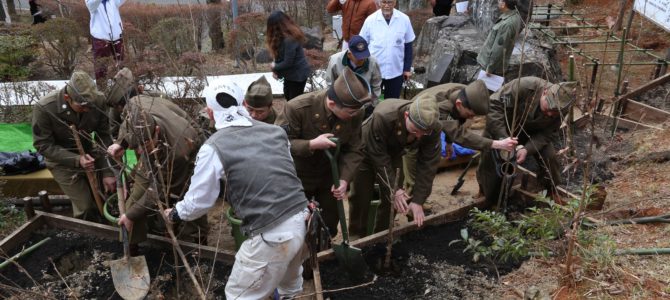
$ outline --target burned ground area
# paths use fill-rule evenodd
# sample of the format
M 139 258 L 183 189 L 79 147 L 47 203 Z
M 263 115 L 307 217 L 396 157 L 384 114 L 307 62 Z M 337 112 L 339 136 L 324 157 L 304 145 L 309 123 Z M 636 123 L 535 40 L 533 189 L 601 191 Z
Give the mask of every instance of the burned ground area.
M 338 264 L 336 260 L 321 263 L 320 267 L 324 291 L 330 290 L 345 289 L 337 292 L 326 292 L 323 296 L 332 299 L 495 299 L 494 287 L 498 284 L 496 272 L 492 264 L 483 262 L 472 263 L 472 255 L 463 252 L 464 246 L 461 242 L 449 245 L 451 241 L 460 239 L 460 231 L 465 225 L 465 221 L 437 226 L 429 226 L 422 230 L 409 233 L 399 238 L 393 246 L 391 270 L 382 270 L 386 249 L 386 242 L 363 248 L 362 250 L 367 263 L 376 275 L 376 280 L 371 274 L 366 280 L 374 280 L 373 284 L 354 289 L 345 290 L 348 287 L 355 286 L 362 283 L 352 281 L 351 277 Z M 498 265 L 497 270 L 501 275 L 512 271 L 518 267 L 519 264 Z
M 35 232 L 24 246 L 26 248 L 48 237 L 51 239 L 32 252 L 0 272 L 0 298 L 9 299 L 32 299 L 39 298 L 62 299 L 122 299 L 115 291 L 108 262 L 123 258 L 123 248 L 121 242 L 97 238 L 70 231 L 49 229 Z M 186 272 L 183 267 L 175 268 L 175 257 L 172 250 L 149 247 L 140 247 L 141 254 L 145 257 L 151 278 L 151 285 L 147 299 L 191 299 L 197 297 Z M 191 253 L 185 253 L 198 279 L 206 286 L 214 269 L 208 290 L 215 299 L 225 299 L 224 287 L 231 268 L 223 263 L 199 258 Z M 11 254 L 19 253 L 22 249 L 14 249 Z

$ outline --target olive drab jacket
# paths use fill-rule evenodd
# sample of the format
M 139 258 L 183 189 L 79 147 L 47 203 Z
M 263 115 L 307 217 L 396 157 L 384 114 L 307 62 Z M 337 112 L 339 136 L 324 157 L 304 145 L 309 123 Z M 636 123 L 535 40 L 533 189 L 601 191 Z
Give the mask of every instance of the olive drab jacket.
M 184 188 L 192 174 L 192 170 L 197 152 L 204 141 L 203 136 L 198 128 L 194 127 L 190 116 L 175 104 L 167 99 L 145 95 L 139 95 L 130 99 L 124 110 L 124 122 L 120 125 L 119 136 L 116 143 L 121 144 L 129 144 L 134 147 L 142 147 L 141 143 L 153 137 L 155 125 L 159 127 L 158 141 L 154 141 L 158 150 L 156 151 L 165 183 L 170 188 L 169 193 L 178 196 L 185 192 Z M 151 166 L 155 166 L 155 158 L 153 150 L 149 157 L 145 154 L 138 158 L 138 163 L 135 168 L 135 183 L 127 201 L 136 204 L 130 207 L 125 214 L 132 220 L 136 220 L 144 215 L 147 209 L 153 206 L 154 199 L 144 196 L 151 183 L 149 178 Z M 147 122 L 151 128 L 151 137 L 144 133 L 146 129 L 139 125 L 146 121 L 141 118 L 152 118 Z M 165 188 L 158 185 L 160 191 Z M 140 116 L 139 111 L 146 114 Z M 178 200 L 173 198 L 171 202 Z
M 429 94 L 435 96 L 437 102 L 440 115 L 440 121 L 442 129 L 446 136 L 447 142 L 451 143 L 454 142 L 466 147 L 479 150 L 487 150 L 491 148 L 492 140 L 470 131 L 464 125 L 467 119 L 461 118 L 455 106 L 455 102 L 458 98 L 461 90 L 465 89 L 466 85 L 455 83 L 443 84 L 429 88 L 417 94 L 416 98 L 424 94 Z
M 278 112 L 273 106 L 272 108 L 271 106 L 270 111 L 266 119 L 265 118 L 262 122 L 269 124 L 275 124 L 276 120 L 277 120 Z
M 378 175 L 382 178 L 395 178 L 395 170 L 391 167 L 394 160 L 400 160 L 405 151 L 411 149 L 417 149 L 417 156 L 415 180 L 412 202 L 422 204 L 426 201 L 432 190 L 433 181 L 436 173 L 440 150 L 439 131 L 434 131 L 430 134 L 419 139 L 411 140 L 405 125 L 405 113 L 413 101 L 397 99 L 386 99 L 377 106 L 371 116 L 363 125 L 363 132 L 364 151 L 367 159 L 371 160 Z
M 485 132 L 485 136 L 494 139 L 502 139 L 511 136 L 516 136 L 521 130 L 531 138 L 524 146 L 527 150 L 529 155 L 537 154 L 540 149 L 558 139 L 558 132 L 561 122 L 561 116 L 548 117 L 543 114 L 540 108 L 540 100 L 545 89 L 551 86 L 551 82 L 535 77 L 522 77 L 506 84 L 497 92 L 491 95 L 489 110 Z M 507 119 L 511 123 L 516 112 L 516 119 L 514 127 L 509 125 Z M 515 128 L 515 132 L 511 134 L 507 128 Z
M 104 98 L 92 99 L 90 103 L 91 107 L 88 112 L 78 113 L 71 109 L 64 98 L 65 88 L 52 92 L 40 99 L 33 109 L 32 129 L 33 133 L 33 145 L 44 157 L 48 167 L 64 167 L 74 169 L 79 169 L 79 154 L 70 125 L 74 125 L 81 133 L 80 138 L 84 151 L 95 159 L 95 168 L 102 171 L 104 177 L 114 177 L 113 173 L 108 167 L 104 158 L 106 146 L 110 145 L 112 140 L 109 130 L 109 126 L 104 103 Z M 92 132 L 96 132 L 95 139 L 98 147 L 94 147 L 89 136 Z
M 516 9 L 505 12 L 501 15 L 496 22 L 489 33 L 477 57 L 477 61 L 483 70 L 495 74 L 502 75 L 503 71 L 508 67 L 510 58 L 514 48 L 515 41 L 521 29 L 521 17 Z
M 317 180 L 328 180 L 328 184 L 332 184 L 330 173 L 330 163 L 324 151 L 310 151 L 309 146 L 309 141 L 325 133 L 331 133 L 340 140 L 341 146 L 338 162 L 340 179 L 351 182 L 363 158 L 361 139 L 361 124 L 364 116 L 362 111 L 349 120 L 339 120 L 326 106 L 326 90 L 300 95 L 284 105 L 284 112 L 279 115 L 275 124 L 280 126 L 286 130 L 291 144 L 291 151 L 295 164 L 298 176 L 303 182 L 304 186 L 306 181 Z

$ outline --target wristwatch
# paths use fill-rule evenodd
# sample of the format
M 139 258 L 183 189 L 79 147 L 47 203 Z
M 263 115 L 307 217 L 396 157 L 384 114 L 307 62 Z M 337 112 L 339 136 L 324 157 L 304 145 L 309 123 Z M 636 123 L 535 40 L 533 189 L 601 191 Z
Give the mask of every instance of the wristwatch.
M 181 221 L 177 210 L 175 206 L 170 212 L 168 216 L 168 220 L 173 223 L 175 223 Z

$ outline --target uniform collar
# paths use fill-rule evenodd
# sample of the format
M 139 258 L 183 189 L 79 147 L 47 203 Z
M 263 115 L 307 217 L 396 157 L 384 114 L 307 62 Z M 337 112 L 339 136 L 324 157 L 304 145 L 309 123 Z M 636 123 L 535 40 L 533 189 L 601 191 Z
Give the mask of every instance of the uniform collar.
M 378 8 L 377 14 L 375 17 L 377 21 L 382 21 L 386 24 L 386 20 L 383 15 L 381 8 L 379 10 Z M 393 13 L 390 20 L 392 21 L 393 19 L 398 18 L 400 11 L 394 8 L 393 11 Z M 390 21 L 389 24 L 390 26 Z
M 59 114 L 68 111 L 74 112 L 71 108 L 69 104 L 66 102 L 64 97 L 65 95 L 65 87 L 63 87 L 58 93 L 56 100 L 57 106 L 57 111 Z
M 502 20 L 508 19 L 510 17 L 517 13 L 517 11 L 515 8 L 514 10 L 510 10 L 501 14 L 499 18 Z

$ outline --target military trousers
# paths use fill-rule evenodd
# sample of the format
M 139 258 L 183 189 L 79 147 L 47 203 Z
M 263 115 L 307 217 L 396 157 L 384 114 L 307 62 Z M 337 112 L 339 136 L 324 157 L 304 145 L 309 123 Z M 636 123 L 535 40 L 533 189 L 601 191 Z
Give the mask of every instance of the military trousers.
M 349 212 L 350 228 L 351 233 L 362 237 L 366 235 L 370 203 L 374 197 L 374 184 L 378 182 L 379 186 L 381 203 L 376 214 L 377 219 L 375 223 L 375 228 L 374 233 L 388 229 L 389 224 L 391 203 L 390 196 L 390 188 L 389 184 L 383 182 L 377 177 L 375 168 L 370 160 L 366 158 L 360 165 L 353 182 L 349 202 L 350 208 Z M 401 167 L 402 163 L 402 158 L 398 157 L 393 159 L 391 168 L 396 169 Z M 394 179 L 387 179 L 391 186 Z
M 98 222 L 102 222 L 102 217 L 99 212 L 88 181 L 85 171 L 82 169 L 76 169 L 68 167 L 54 166 L 50 166 L 49 170 L 52 174 L 54 179 L 58 184 L 62 190 L 70 199 L 72 203 L 73 217 L 89 221 Z
M 497 170 L 501 167 L 494 156 L 493 149 L 486 151 L 482 151 L 480 162 L 476 174 L 480 189 L 486 198 L 487 202 L 492 203 L 497 203 L 501 191 L 502 179 Z M 553 145 L 547 145 L 540 149 L 539 152 L 533 155 L 537 163 L 538 167 L 537 177 L 539 185 L 545 188 L 550 192 L 554 192 L 553 188 L 561 183 L 560 168 Z

